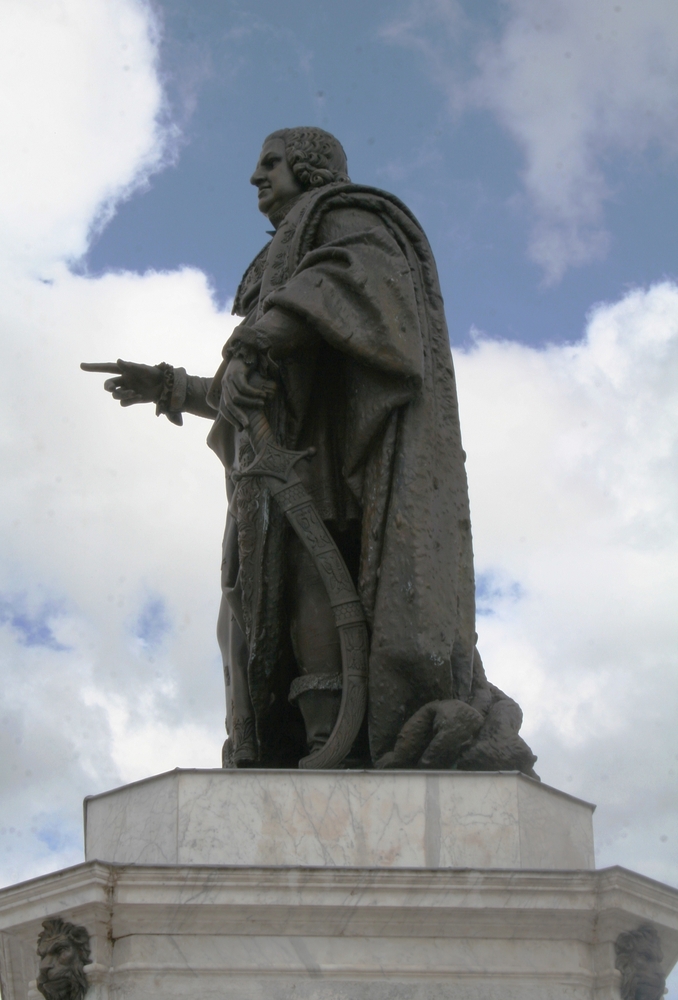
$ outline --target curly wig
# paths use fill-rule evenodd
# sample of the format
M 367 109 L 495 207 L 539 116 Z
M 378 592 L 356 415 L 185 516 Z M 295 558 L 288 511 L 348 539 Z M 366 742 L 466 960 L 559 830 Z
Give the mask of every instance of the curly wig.
M 287 161 L 297 180 L 305 190 L 319 187 L 336 182 L 349 182 L 346 155 L 339 141 L 331 134 L 317 127 L 296 127 L 276 131 L 266 138 L 283 138 Z

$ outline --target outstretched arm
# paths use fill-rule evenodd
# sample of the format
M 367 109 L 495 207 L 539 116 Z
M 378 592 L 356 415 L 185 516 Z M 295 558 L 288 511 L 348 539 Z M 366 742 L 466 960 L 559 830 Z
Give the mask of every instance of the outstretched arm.
M 216 412 L 205 400 L 211 381 L 197 376 L 187 376 L 184 368 L 175 368 L 164 363 L 154 366 L 139 364 L 118 359 L 117 363 L 82 363 L 80 367 L 85 371 L 102 373 L 116 376 L 106 380 L 103 387 L 123 406 L 152 402 L 156 404 L 156 415 L 165 414 L 172 423 L 182 425 L 181 412 L 189 412 L 211 419 L 216 416 Z
M 207 397 L 213 381 L 213 377 L 189 376 L 186 381 L 186 391 L 184 403 L 181 407 L 182 411 L 213 420 L 217 415 L 217 410 L 208 402 Z

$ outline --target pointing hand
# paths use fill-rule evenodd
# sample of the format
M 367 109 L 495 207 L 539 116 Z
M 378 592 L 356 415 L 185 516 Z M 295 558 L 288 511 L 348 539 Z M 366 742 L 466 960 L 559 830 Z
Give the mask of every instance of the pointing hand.
M 138 403 L 158 402 L 163 388 L 163 373 L 158 366 L 151 366 L 129 362 L 118 359 L 116 363 L 81 363 L 80 368 L 85 371 L 111 374 L 117 377 L 107 379 L 104 383 L 104 389 L 112 394 L 113 398 L 120 401 L 121 406 L 129 406 Z

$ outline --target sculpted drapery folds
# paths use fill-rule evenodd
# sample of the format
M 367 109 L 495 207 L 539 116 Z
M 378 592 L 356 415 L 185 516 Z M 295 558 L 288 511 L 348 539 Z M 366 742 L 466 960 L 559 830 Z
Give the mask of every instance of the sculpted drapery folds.
M 222 564 L 223 601 L 218 630 L 226 677 L 228 738 L 224 766 L 292 766 L 327 740 L 337 718 L 348 653 L 336 607 L 328 602 L 328 580 L 308 546 L 301 545 L 264 477 L 245 474 L 255 458 L 253 414 L 263 414 L 278 448 L 313 454 L 295 463 L 301 495 L 310 498 L 321 531 L 329 531 L 353 580 L 369 634 L 366 720 L 345 765 L 391 767 L 517 768 L 531 774 L 535 758 L 518 735 L 522 715 L 516 704 L 487 682 L 475 645 L 474 579 L 468 494 L 453 366 L 435 262 L 427 240 L 416 219 L 394 195 L 349 181 L 344 152 L 336 139 L 318 128 L 284 130 L 268 137 L 252 180 L 259 190 L 259 207 L 275 226 L 271 239 L 246 271 L 235 298 L 234 312 L 243 319 L 224 348 L 222 363 L 213 381 L 180 374 L 153 397 L 176 423 L 179 409 L 215 417 L 207 442 L 224 464 L 229 505 Z M 123 369 L 108 387 L 125 405 L 135 401 Z

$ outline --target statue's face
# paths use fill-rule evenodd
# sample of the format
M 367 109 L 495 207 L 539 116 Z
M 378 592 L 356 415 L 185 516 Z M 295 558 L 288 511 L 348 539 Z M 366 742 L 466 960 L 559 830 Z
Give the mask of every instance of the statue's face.
M 40 969 L 38 979 L 38 988 L 44 996 L 56 999 L 69 995 L 74 974 L 81 966 L 80 959 L 72 942 L 65 936 L 59 936 L 46 943 L 46 947 L 40 948 Z
M 269 218 L 280 210 L 289 201 L 301 194 L 304 190 L 297 180 L 286 159 L 284 142 L 281 137 L 266 139 L 257 166 L 250 179 L 251 183 L 258 188 L 258 209 Z

